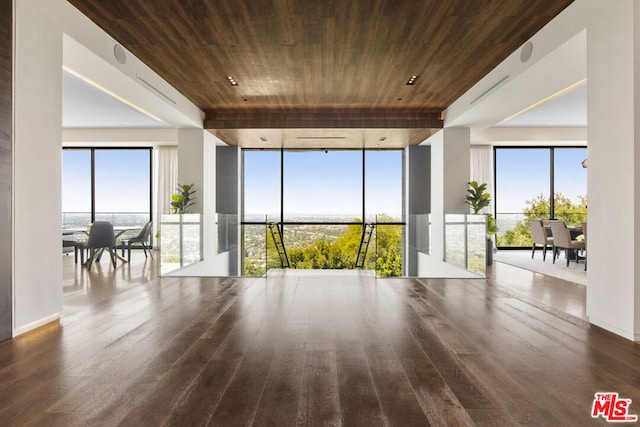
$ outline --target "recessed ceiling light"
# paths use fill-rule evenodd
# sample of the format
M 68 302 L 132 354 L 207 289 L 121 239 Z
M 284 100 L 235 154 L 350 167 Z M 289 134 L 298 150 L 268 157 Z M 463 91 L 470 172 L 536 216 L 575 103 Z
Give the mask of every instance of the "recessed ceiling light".
M 419 76 L 417 75 L 412 75 L 407 82 L 406 85 L 414 85 Z
M 231 76 L 227 76 L 227 78 L 232 86 L 237 86 L 238 84 L 236 80 Z

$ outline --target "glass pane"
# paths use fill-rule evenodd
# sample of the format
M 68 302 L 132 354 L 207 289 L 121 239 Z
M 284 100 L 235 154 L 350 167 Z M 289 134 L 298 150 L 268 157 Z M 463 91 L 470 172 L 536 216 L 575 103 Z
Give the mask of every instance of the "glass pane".
M 375 237 L 372 241 L 373 244 L 369 247 L 365 264 L 365 268 L 371 268 L 370 265 L 375 261 L 375 269 L 378 276 L 383 277 L 398 277 L 403 275 L 403 252 L 402 248 L 403 234 L 403 225 L 386 225 L 378 223 L 375 230 Z
M 365 158 L 365 209 L 367 222 L 375 221 L 382 222 L 400 222 L 402 218 L 402 197 L 403 193 L 402 176 L 402 164 L 403 156 L 402 151 L 395 150 L 366 151 Z
M 499 231 L 497 235 L 497 244 L 502 247 L 515 246 L 531 246 L 531 238 L 527 218 L 549 218 L 550 212 L 550 149 L 521 149 L 497 148 L 496 153 L 496 160 L 495 164 L 496 172 L 496 220 Z
M 351 221 L 362 216 L 362 151 L 323 151 L 285 151 L 284 168 L 284 213 L 285 221 L 309 220 L 314 217 L 331 217 L 333 221 Z
M 85 228 L 91 221 L 91 154 L 90 150 L 71 149 L 65 149 L 62 153 L 62 218 L 63 228 L 71 228 L 76 229 Z
M 242 227 L 244 238 L 244 255 L 243 266 L 244 270 L 242 276 L 249 276 L 258 277 L 263 276 L 266 272 L 267 253 L 266 225 L 245 225 Z
M 284 230 L 284 241 L 291 268 L 302 269 L 351 269 L 355 268 L 356 259 L 362 235 L 362 225 L 342 225 L 320 224 L 318 225 L 285 225 Z
M 280 151 L 264 151 L 244 150 L 244 221 L 264 221 L 265 215 L 280 219 Z
M 587 190 L 587 169 L 582 166 L 581 162 L 588 157 L 586 148 L 558 148 L 554 150 L 554 162 L 555 218 L 564 221 L 568 224 L 578 226 L 582 222 L 586 222 L 587 218 L 586 200 Z
M 150 179 L 151 175 L 150 166 L 150 149 L 96 149 L 95 154 L 95 220 L 105 220 L 120 226 L 142 226 L 150 220 Z

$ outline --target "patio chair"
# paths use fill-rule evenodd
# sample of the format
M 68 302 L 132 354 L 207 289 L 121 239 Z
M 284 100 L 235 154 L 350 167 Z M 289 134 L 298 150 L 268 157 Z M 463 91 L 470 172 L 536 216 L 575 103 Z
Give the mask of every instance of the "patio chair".
M 553 237 L 547 236 L 546 230 L 543 225 L 543 220 L 537 219 L 533 220 L 532 218 L 529 222 L 531 232 L 532 242 L 532 253 L 531 257 L 533 258 L 535 253 L 536 245 L 542 245 L 543 253 L 543 261 L 546 261 L 546 251 L 548 246 L 550 246 L 553 252 L 554 242 Z
M 152 259 L 153 257 L 150 244 L 150 240 L 153 222 L 149 221 L 143 227 L 138 235 L 130 238 L 124 238 L 121 243 L 122 255 L 124 258 L 125 248 L 126 245 L 128 251 L 128 255 L 127 259 L 130 263 L 131 253 L 131 247 L 132 243 L 140 243 L 143 249 L 146 259 L 147 257 L 147 249 Z
M 563 221 L 551 221 L 550 224 L 554 242 L 553 263 L 555 263 L 558 249 L 564 249 L 566 254 L 567 264 L 568 268 L 570 260 L 574 254 L 577 263 L 579 259 L 578 250 L 585 248 L 585 241 L 571 240 L 570 232 L 566 225 Z
M 110 222 L 104 221 L 96 221 L 91 226 L 88 239 L 85 246 L 90 252 L 86 265 L 89 271 L 91 268 L 92 264 L 95 260 L 99 260 L 104 250 L 107 249 L 110 255 L 112 264 L 115 269 L 116 265 L 116 253 L 115 236 L 113 226 Z

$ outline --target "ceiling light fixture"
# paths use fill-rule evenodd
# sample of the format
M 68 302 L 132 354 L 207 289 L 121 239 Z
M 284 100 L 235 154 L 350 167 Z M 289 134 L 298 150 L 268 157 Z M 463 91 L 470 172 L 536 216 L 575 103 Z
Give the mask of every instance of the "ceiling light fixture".
M 513 119 L 534 109 L 575 89 L 581 86 L 587 82 L 587 79 L 585 78 L 541 100 L 510 116 L 503 120 L 503 123 Z
M 159 122 L 164 123 L 162 119 L 147 111 L 124 98 L 103 86 L 63 64 L 63 69 L 79 79 L 99 90 L 111 96 L 121 102 L 136 110 L 141 113 Z
M 414 85 L 416 80 L 417 80 L 419 76 L 415 75 L 412 75 L 407 82 L 406 85 Z
M 229 81 L 232 86 L 238 86 L 238 84 L 236 80 L 231 76 L 227 76 L 228 81 Z

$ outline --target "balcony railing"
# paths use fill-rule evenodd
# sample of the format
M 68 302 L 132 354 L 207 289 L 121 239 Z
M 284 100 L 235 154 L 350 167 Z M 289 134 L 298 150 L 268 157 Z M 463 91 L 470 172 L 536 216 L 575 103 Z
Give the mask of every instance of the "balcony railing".
M 444 261 L 474 273 L 485 278 L 486 272 L 488 243 L 487 242 L 487 217 L 483 215 L 445 214 L 445 244 Z
M 95 221 L 108 221 L 115 225 L 120 226 L 135 227 L 139 226 L 141 229 L 150 219 L 150 212 L 95 212 Z M 78 229 L 83 228 L 92 222 L 91 219 L 91 212 L 62 212 L 62 221 L 63 229 Z
M 531 247 L 531 237 L 528 219 L 550 219 L 550 212 L 543 212 L 531 214 L 523 213 L 507 213 L 499 212 L 495 214 L 496 220 L 496 224 L 499 230 L 496 239 L 498 248 L 519 247 Z M 554 219 L 564 221 L 571 226 L 578 226 L 583 222 L 587 221 L 587 211 L 569 212 L 556 211 L 554 214 Z
M 261 276 L 271 269 L 285 267 L 303 269 L 356 269 L 359 260 L 361 268 L 376 270 L 379 276 L 403 276 L 403 247 L 405 222 L 386 216 L 378 216 L 375 222 L 362 223 L 359 219 L 350 221 L 342 217 L 293 218 L 279 223 L 266 215 L 263 220 L 249 221 L 242 222 L 243 233 L 244 263 L 243 274 L 250 276 Z

